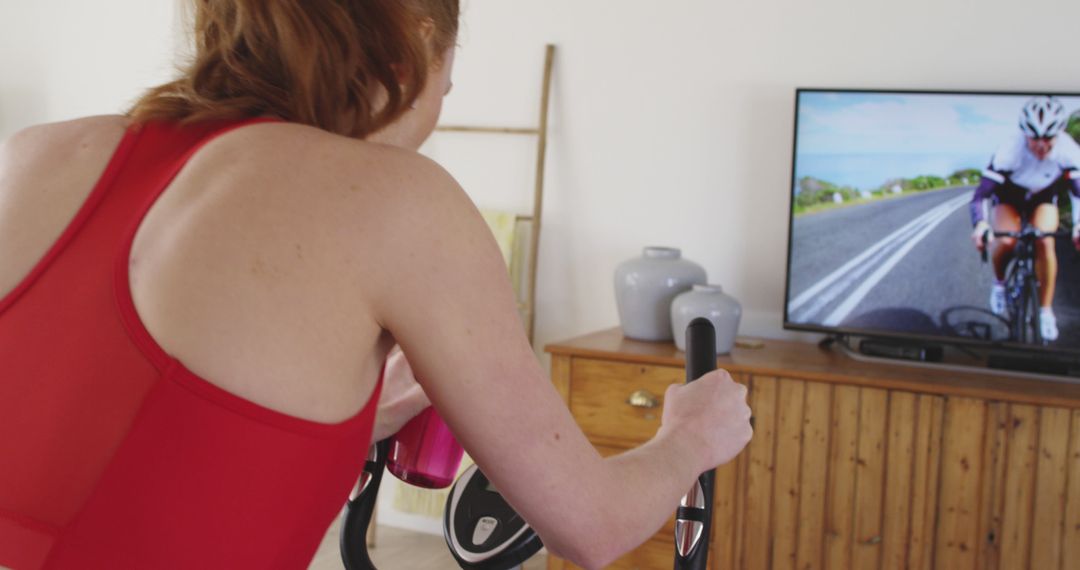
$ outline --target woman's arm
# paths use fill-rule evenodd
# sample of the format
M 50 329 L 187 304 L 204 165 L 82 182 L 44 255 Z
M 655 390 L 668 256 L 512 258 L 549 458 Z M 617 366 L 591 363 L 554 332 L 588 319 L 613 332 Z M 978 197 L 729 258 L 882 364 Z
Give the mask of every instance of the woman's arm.
M 368 288 L 372 312 L 402 347 L 424 390 L 465 448 L 518 512 L 530 523 L 550 550 L 588 568 L 599 567 L 643 542 L 661 527 L 700 472 L 731 460 L 751 437 L 744 388 L 720 372 L 694 384 L 669 388 L 660 431 L 654 439 L 637 449 L 605 461 L 589 443 L 539 365 L 519 319 L 504 261 L 474 205 L 448 174 L 432 162 L 416 157 L 396 166 L 398 184 L 377 226 L 365 230 L 384 244 L 372 268 Z

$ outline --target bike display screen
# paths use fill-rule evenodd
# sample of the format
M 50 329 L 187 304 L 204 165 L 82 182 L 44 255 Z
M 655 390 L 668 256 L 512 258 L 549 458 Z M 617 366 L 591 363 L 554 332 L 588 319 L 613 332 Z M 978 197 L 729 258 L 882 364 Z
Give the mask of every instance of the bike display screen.
M 1080 223 L 1080 94 L 872 91 L 799 89 L 796 96 L 796 129 L 792 175 L 785 328 L 829 333 L 926 339 L 1030 347 L 1080 354 Z

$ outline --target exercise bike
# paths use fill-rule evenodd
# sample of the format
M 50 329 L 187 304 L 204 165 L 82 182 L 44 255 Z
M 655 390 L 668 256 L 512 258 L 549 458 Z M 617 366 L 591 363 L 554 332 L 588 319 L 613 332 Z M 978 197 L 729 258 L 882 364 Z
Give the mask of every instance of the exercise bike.
M 443 516 L 443 533 L 449 549 L 461 568 L 472 570 L 513 570 L 537 553 L 543 546 L 539 537 L 509 505 L 477 466 L 473 465 L 460 476 L 451 489 Z M 366 538 L 389 450 L 388 439 L 372 445 L 357 487 L 348 502 L 341 534 L 340 547 L 345 570 L 376 570 L 368 554 Z M 703 570 L 707 569 L 708 541 L 711 531 L 711 506 L 713 502 L 714 470 L 702 473 L 676 509 L 674 570 Z M 686 381 L 690 382 L 715 369 L 717 360 L 715 330 L 711 322 L 704 318 L 696 318 L 687 326 Z

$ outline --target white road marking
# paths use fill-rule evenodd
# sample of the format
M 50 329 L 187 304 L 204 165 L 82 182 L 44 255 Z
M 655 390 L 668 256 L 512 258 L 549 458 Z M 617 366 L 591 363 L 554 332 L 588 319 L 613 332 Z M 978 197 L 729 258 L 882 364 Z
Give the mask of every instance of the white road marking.
M 858 285 L 860 279 L 920 230 L 922 226 L 914 226 L 896 236 L 893 240 L 874 250 L 873 254 L 838 278 L 835 282 L 825 289 L 805 308 L 799 311 L 801 321 L 809 321 L 816 320 L 819 314 L 845 292 Z
M 789 303 L 788 313 L 793 322 L 810 322 L 821 310 L 858 283 L 858 288 L 822 323 L 828 326 L 834 326 L 843 320 L 884 276 L 916 245 L 944 220 L 961 207 L 970 202 L 970 194 L 965 194 L 937 206 L 880 240 L 816 283 Z M 859 283 L 863 275 L 875 266 L 879 268 L 867 279 Z M 808 307 L 795 319 L 794 313 L 809 303 Z
M 913 238 L 909 240 L 874 272 L 871 276 L 862 282 L 856 290 L 847 297 L 843 303 L 824 320 L 824 326 L 836 326 L 848 317 L 851 312 L 867 295 L 903 258 L 944 220 L 970 200 L 965 199 L 946 203 L 954 206 L 950 209 L 942 213 L 935 219 L 929 223 Z

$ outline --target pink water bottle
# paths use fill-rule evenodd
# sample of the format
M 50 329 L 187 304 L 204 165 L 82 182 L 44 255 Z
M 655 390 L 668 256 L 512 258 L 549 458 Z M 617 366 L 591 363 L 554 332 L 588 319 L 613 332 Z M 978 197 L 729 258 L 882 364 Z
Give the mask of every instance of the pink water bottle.
M 419 487 L 435 489 L 448 487 L 454 480 L 463 455 L 463 449 L 454 437 L 451 431 L 431 405 L 405 425 L 391 439 L 387 462 L 387 469 L 401 480 Z

